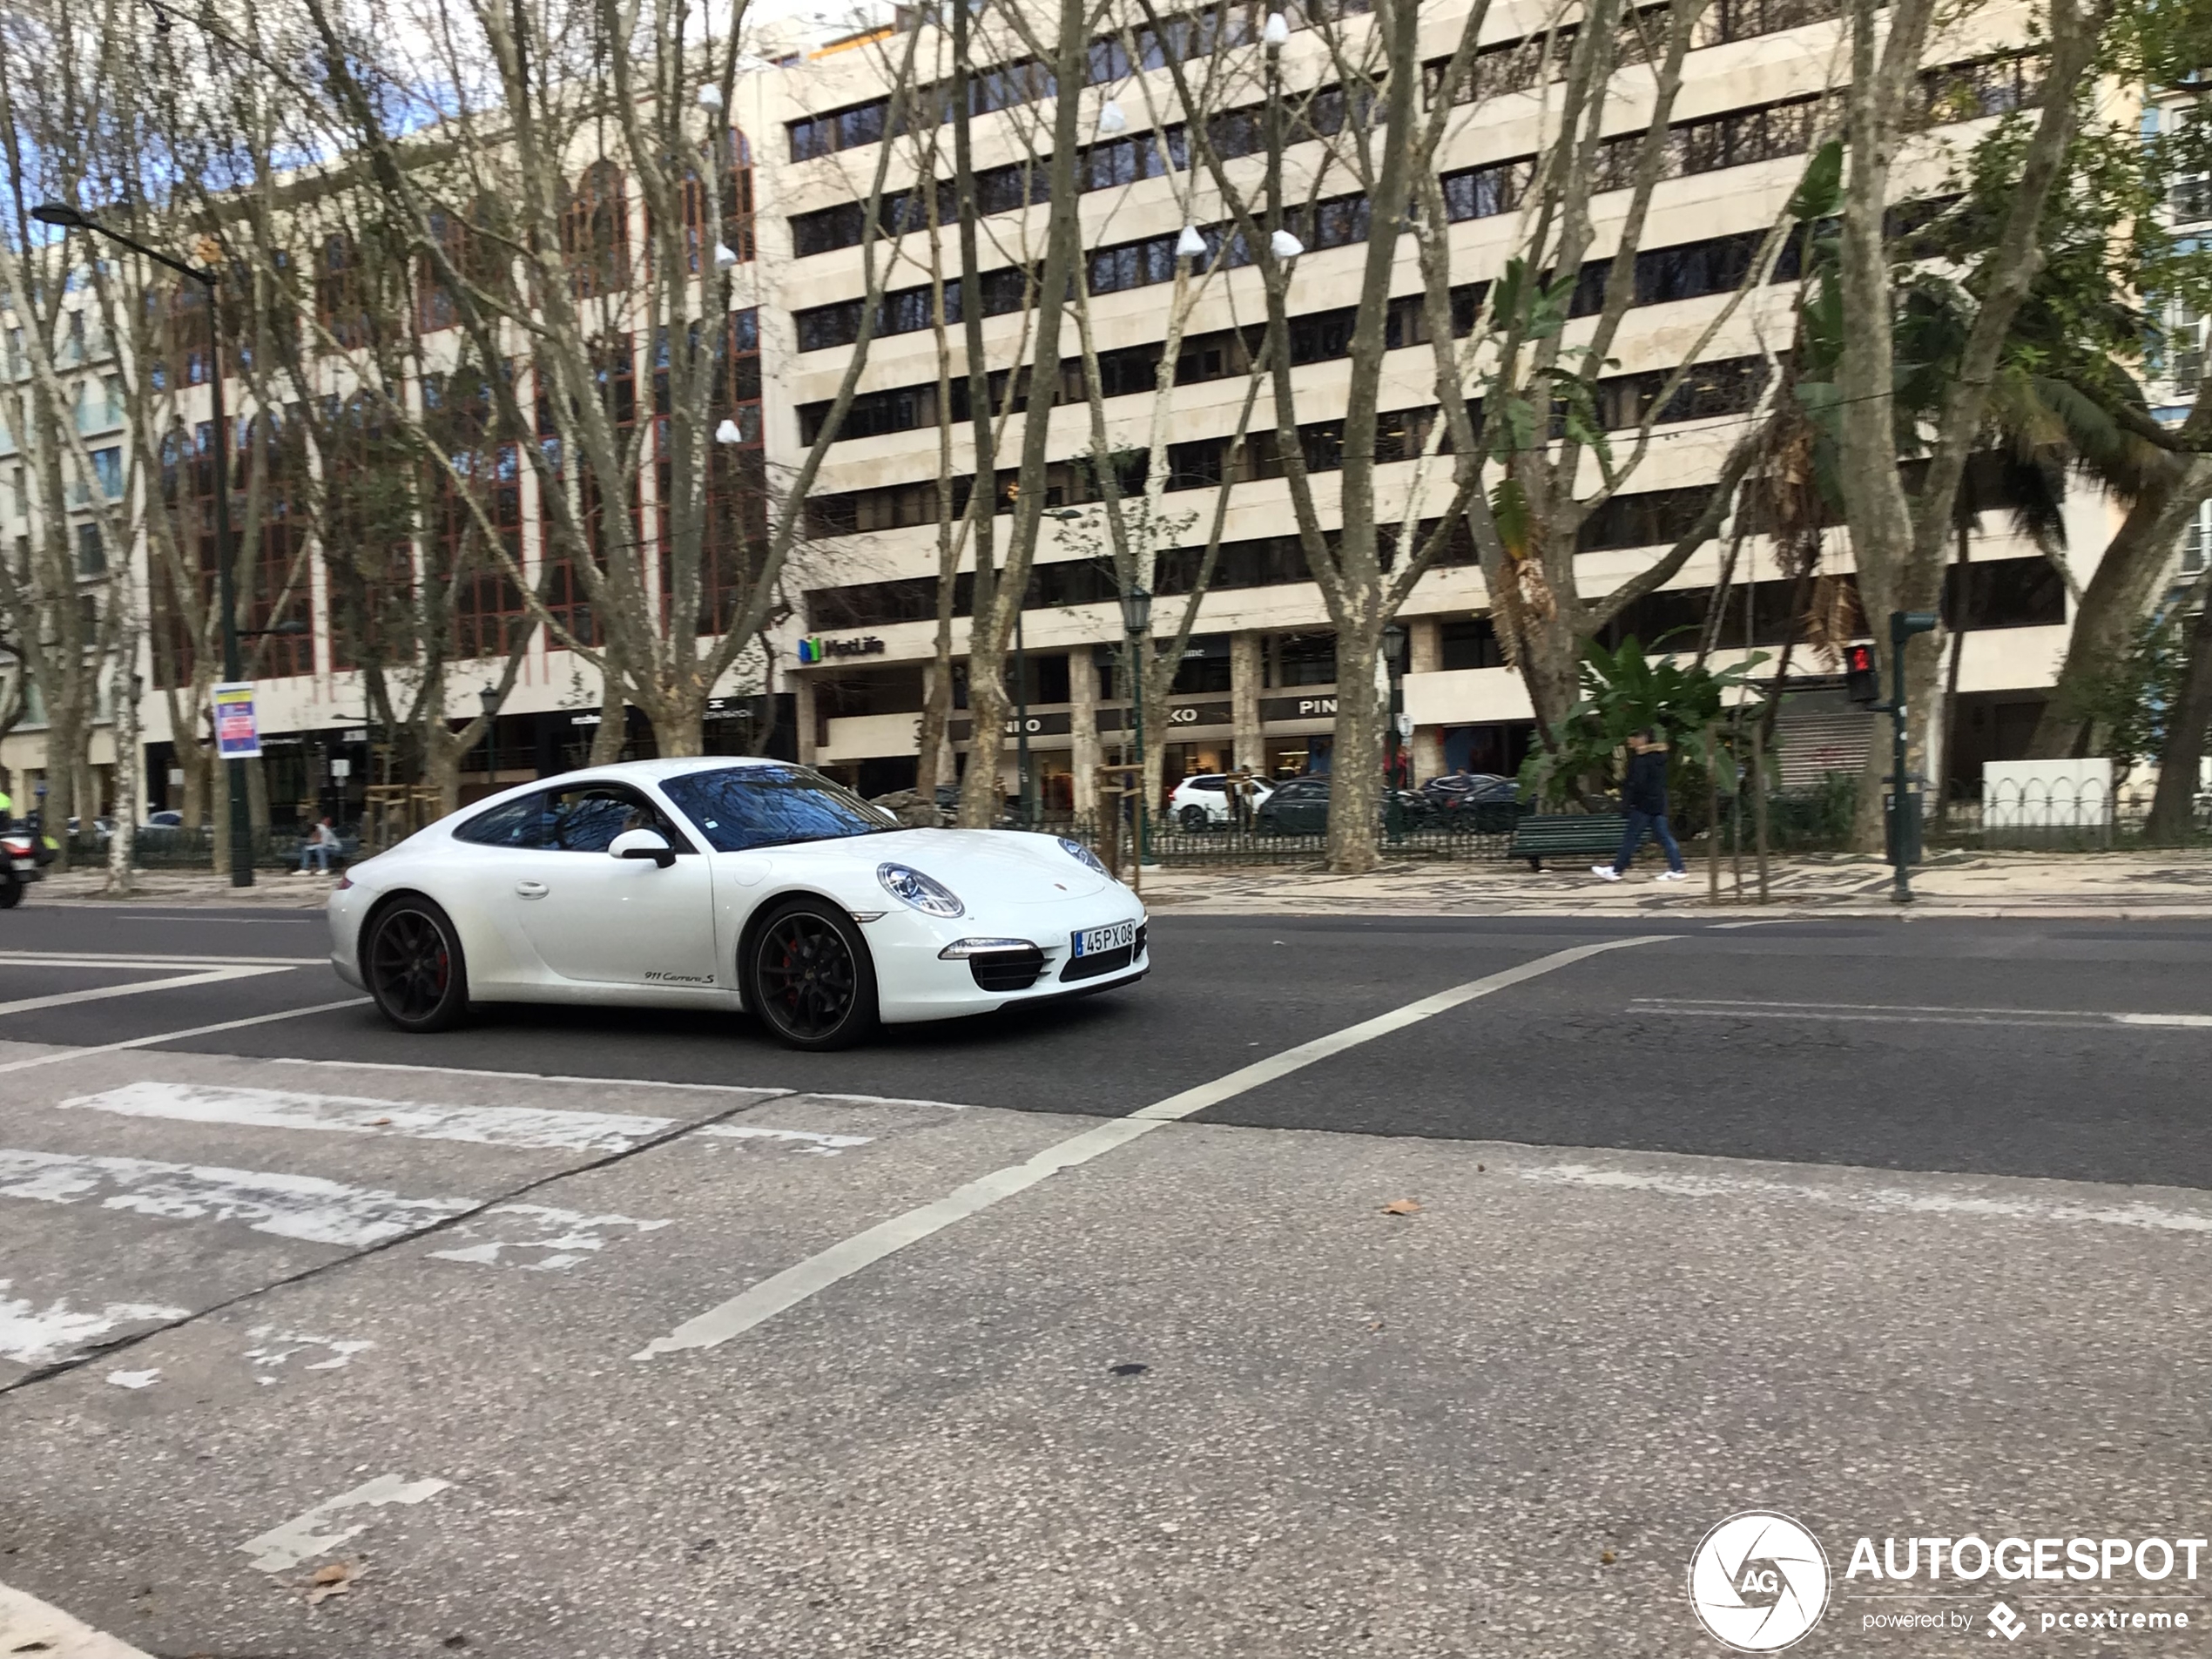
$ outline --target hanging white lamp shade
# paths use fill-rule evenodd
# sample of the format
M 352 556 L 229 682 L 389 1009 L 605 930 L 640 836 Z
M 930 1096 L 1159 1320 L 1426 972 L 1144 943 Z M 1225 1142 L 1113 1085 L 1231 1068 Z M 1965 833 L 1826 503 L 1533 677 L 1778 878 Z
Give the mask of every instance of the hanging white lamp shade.
M 1267 16 L 1263 27 L 1262 41 L 1269 50 L 1278 50 L 1286 45 L 1290 37 L 1290 26 L 1286 17 L 1282 11 L 1271 11 Z
M 1175 253 L 1177 258 L 1197 258 L 1204 256 L 1209 251 L 1205 239 L 1195 226 L 1186 225 L 1182 231 L 1176 246 Z
M 724 99 L 718 86 L 710 84 L 700 86 L 697 94 L 697 102 L 702 108 L 711 111 L 718 111 L 724 107 Z
M 714 435 L 716 442 L 727 445 L 735 445 L 743 442 L 742 435 L 735 421 L 725 417 L 718 426 Z
M 1302 254 L 1305 250 L 1302 243 L 1286 230 L 1278 230 L 1270 236 L 1270 248 L 1275 256 L 1283 260 L 1292 260 Z
M 717 270 L 728 270 L 739 262 L 738 255 L 725 245 L 717 242 L 713 251 L 713 261 Z
M 1109 98 L 1101 105 L 1098 113 L 1097 130 L 1101 134 L 1114 134 L 1125 131 L 1128 125 L 1127 118 L 1116 100 Z

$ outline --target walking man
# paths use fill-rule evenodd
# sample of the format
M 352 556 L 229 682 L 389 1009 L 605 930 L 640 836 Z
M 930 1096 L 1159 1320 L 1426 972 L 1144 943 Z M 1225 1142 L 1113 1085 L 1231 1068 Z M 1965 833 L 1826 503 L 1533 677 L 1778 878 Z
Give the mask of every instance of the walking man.
M 1654 879 L 1662 883 L 1686 880 L 1683 857 L 1669 826 L 1667 786 L 1668 746 L 1655 727 L 1632 733 L 1629 740 L 1630 757 L 1621 792 L 1627 824 L 1621 849 L 1613 864 L 1592 866 L 1592 874 L 1608 881 L 1620 881 L 1629 867 L 1648 828 L 1666 857 L 1669 868 Z

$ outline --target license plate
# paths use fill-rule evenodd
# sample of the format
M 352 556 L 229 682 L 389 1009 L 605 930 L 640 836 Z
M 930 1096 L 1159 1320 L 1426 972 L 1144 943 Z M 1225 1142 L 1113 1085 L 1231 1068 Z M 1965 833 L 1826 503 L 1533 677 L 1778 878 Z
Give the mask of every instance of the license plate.
M 1133 948 L 1137 923 L 1132 921 L 1075 932 L 1072 936 L 1072 956 L 1078 959 Z

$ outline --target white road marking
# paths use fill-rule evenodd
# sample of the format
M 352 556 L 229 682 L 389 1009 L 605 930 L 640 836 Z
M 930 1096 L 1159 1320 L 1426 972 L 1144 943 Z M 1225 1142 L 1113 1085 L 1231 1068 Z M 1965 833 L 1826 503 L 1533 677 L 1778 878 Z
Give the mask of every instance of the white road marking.
M 349 1187 L 321 1177 L 137 1159 L 0 1149 L 0 1196 L 67 1204 L 101 1194 L 101 1207 L 164 1218 L 239 1221 L 256 1231 L 311 1243 L 359 1248 L 419 1231 L 475 1208 L 480 1200 L 455 1197 L 412 1199 L 382 1190 Z
M 148 971 L 169 968 L 185 969 L 214 967 L 310 967 L 328 965 L 328 956 L 292 957 L 232 955 L 206 954 L 170 954 L 141 952 L 134 953 L 79 952 L 27 950 L 0 950 L 0 968 L 24 966 L 60 966 L 138 968 Z
M 1075 1168 L 1157 1129 L 1336 1055 L 1492 994 L 1608 952 L 1659 941 L 1676 935 L 1642 935 L 1572 948 L 1467 982 L 1282 1052 L 1059 1142 L 1025 1161 L 983 1177 L 934 1202 L 880 1223 L 760 1282 L 649 1343 L 635 1359 L 719 1345 L 881 1259 L 1064 1170 Z
M 158 1368 L 138 1371 L 118 1370 L 109 1372 L 105 1379 L 109 1384 L 132 1390 L 142 1389 L 151 1386 L 158 1379 L 161 1371 Z
M 802 1131 L 745 1125 L 707 1125 L 694 1132 L 700 1136 L 720 1139 L 763 1140 L 787 1143 L 803 1143 L 804 1151 L 825 1156 L 836 1156 L 843 1150 L 871 1143 L 873 1137 Z
M 904 1097 L 890 1097 L 863 1094 L 803 1090 L 808 1098 L 835 1102 L 898 1106 L 916 1106 L 951 1111 L 964 1111 L 971 1109 L 968 1104 Z
M 1781 918 L 1780 917 L 1711 924 L 1711 931 L 1739 929 L 1773 925 L 1782 925 L 1796 918 Z
M 786 1087 L 772 1085 L 737 1085 L 616 1077 L 529 1073 L 526 1071 L 422 1064 L 274 1056 L 267 1063 L 341 1069 L 427 1074 L 582 1085 L 601 1088 L 634 1088 L 718 1093 L 759 1094 L 765 1097 L 799 1092 Z M 829 1096 L 833 1098 L 870 1099 L 867 1096 Z
M 527 1271 L 561 1271 L 577 1265 L 607 1246 L 609 1230 L 628 1227 L 638 1234 L 658 1231 L 671 1224 L 668 1220 L 643 1220 L 614 1214 L 596 1215 L 536 1204 L 517 1204 L 493 1206 L 478 1220 L 458 1224 L 452 1231 L 460 1238 L 478 1237 L 482 1230 L 496 1227 L 501 1233 L 523 1235 L 490 1238 L 481 1244 L 428 1252 L 431 1258 L 472 1264 L 518 1266 Z M 543 1252 L 533 1261 L 511 1260 L 504 1253 Z M 493 1217 L 516 1217 L 513 1222 L 496 1222 Z
M 246 1335 L 263 1343 L 262 1346 L 247 1351 L 246 1357 L 251 1366 L 264 1368 L 282 1367 L 292 1357 L 312 1349 L 320 1349 L 330 1354 L 329 1358 L 308 1363 L 301 1369 L 312 1371 L 333 1370 L 345 1367 L 355 1354 L 374 1347 L 374 1341 L 339 1339 L 282 1330 L 270 1325 L 250 1328 Z
M 64 1299 L 57 1299 L 41 1310 L 27 1299 L 0 1295 L 0 1358 L 36 1367 L 73 1359 L 120 1326 L 144 1322 L 166 1321 L 186 1317 L 190 1310 L 152 1304 L 111 1303 L 94 1312 L 73 1310 Z M 11 1281 L 0 1278 L 0 1293 L 10 1289 Z
M 625 1152 L 675 1126 L 676 1119 L 651 1116 L 502 1106 L 450 1106 L 345 1096 L 328 1096 L 233 1086 L 142 1081 L 94 1095 L 64 1099 L 58 1108 L 211 1124 L 317 1130 L 521 1148 L 590 1152 Z
M 195 1037 L 222 1033 L 324 1012 L 365 1006 L 372 1000 L 365 996 L 355 997 L 94 1045 L 58 1049 L 44 1054 L 0 1062 L 0 1075 L 110 1053 L 129 1050 Z
M 289 966 L 221 967 L 153 980 L 57 993 L 0 1002 L 0 1016 L 161 991 L 216 983 L 293 971 Z
M 1695 1017 L 1732 1017 L 1751 1019 L 1810 1019 L 1851 1022 L 1996 1025 L 2134 1026 L 2194 1028 L 2212 1028 L 2212 1015 L 2116 1012 L 2095 1010 L 1843 1003 L 1740 999 L 1649 997 L 1632 1000 L 1630 1011 Z
M 1928 1177 L 1946 1186 L 1820 1184 L 1747 1175 L 1710 1174 L 1608 1164 L 1589 1161 L 1515 1166 L 1502 1161 L 1491 1166 L 1499 1172 L 1537 1184 L 1615 1190 L 1640 1190 L 1697 1199 L 1776 1199 L 1889 1213 L 1912 1213 L 2132 1228 L 2156 1231 L 2212 1235 L 2212 1209 L 2188 1211 L 2136 1201 L 2101 1204 L 2027 1196 L 1998 1196 L 1956 1190 L 1960 1177 Z
M 39 1654 L 42 1659 L 150 1659 L 142 1650 L 98 1631 L 24 1592 L 0 1584 L 0 1655 Z
M 405 1483 L 397 1474 L 386 1474 L 317 1505 L 281 1525 L 242 1544 L 239 1548 L 253 1556 L 251 1566 L 269 1573 L 286 1571 L 314 1556 L 333 1549 L 366 1530 L 366 1522 L 321 1533 L 337 1514 L 350 1509 L 419 1503 L 451 1486 L 449 1482 L 434 1478 Z

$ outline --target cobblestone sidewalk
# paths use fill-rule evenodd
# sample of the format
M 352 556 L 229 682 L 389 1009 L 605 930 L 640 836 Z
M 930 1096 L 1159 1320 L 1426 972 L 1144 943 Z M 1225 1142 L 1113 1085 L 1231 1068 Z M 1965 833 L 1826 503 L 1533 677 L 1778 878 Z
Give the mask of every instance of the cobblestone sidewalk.
M 1937 915 L 1966 917 L 2212 918 L 2212 856 L 2193 851 L 2055 856 L 2020 853 L 1944 854 L 1913 873 L 1914 903 L 1907 908 L 1892 903 L 1890 868 L 1872 859 L 1843 856 L 1777 859 L 1771 862 L 1768 904 L 1757 903 L 1756 868 L 1746 860 L 1743 895 L 1737 897 L 1730 866 L 1722 865 L 1717 911 L 1710 895 L 1707 867 L 1693 859 L 1686 883 L 1655 884 L 1658 863 L 1647 860 L 1618 885 L 1597 880 L 1582 863 L 1533 873 L 1523 863 L 1404 863 L 1358 877 L 1331 876 L 1319 867 L 1146 871 L 1143 888 L 1148 906 L 1165 913 L 1527 915 L 1631 915 L 1659 911 L 1767 917 Z

